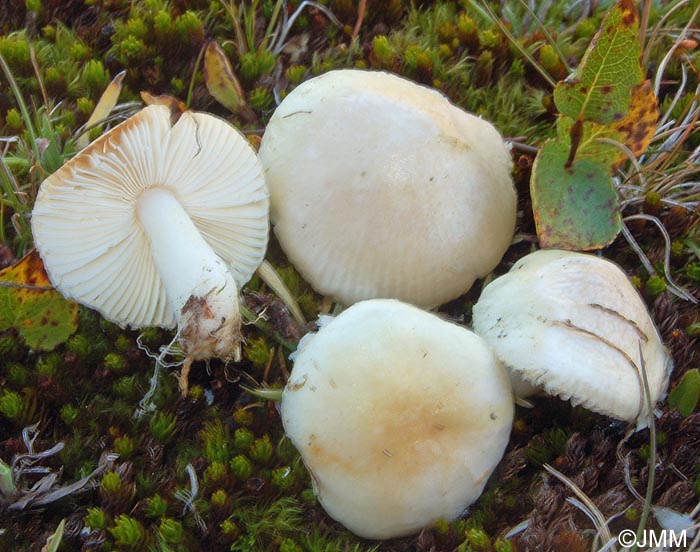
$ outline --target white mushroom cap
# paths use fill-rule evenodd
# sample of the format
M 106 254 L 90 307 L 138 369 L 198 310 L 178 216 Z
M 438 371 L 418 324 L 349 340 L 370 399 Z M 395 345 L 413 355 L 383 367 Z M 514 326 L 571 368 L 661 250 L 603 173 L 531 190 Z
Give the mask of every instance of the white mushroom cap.
M 623 271 L 616 264 L 596 256 L 557 250 L 541 250 L 521 258 L 509 272 L 487 285 L 473 311 L 473 329 L 490 344 L 515 379 L 514 388 L 518 392 L 522 380 L 591 410 L 630 422 L 648 412 L 643 393 L 639 348 L 640 341 L 653 404 L 665 392 L 671 367 L 671 361 L 643 301 Z M 646 417 L 638 419 L 643 426 Z
M 40 188 L 32 215 L 33 236 L 52 283 L 66 296 L 98 310 L 104 317 L 121 325 L 174 327 L 180 305 L 173 305 L 154 261 L 149 240 L 137 216 L 137 205 L 145 190 L 164 189 L 184 210 L 204 240 L 229 266 L 232 276 L 239 287 L 249 279 L 264 257 L 268 234 L 268 195 L 256 154 L 242 135 L 224 120 L 204 113 L 184 112 L 173 124 L 170 110 L 161 104 L 145 108 L 92 143 L 45 180 Z M 168 213 L 162 213 L 163 222 L 167 222 Z
M 513 416 L 512 394 L 506 374 L 485 342 L 468 330 L 412 306 L 393 300 L 375 299 L 355 304 L 306 340 L 298 354 L 282 400 L 282 418 L 286 432 L 299 451 L 311 474 L 318 499 L 328 514 L 361 537 L 385 539 L 409 534 L 431 525 L 441 518 L 453 520 L 480 496 L 488 478 L 503 455 L 509 437 Z
M 316 290 L 347 304 L 373 297 L 395 298 L 423 306 L 442 304 L 466 292 L 476 278 L 484 276 L 496 266 L 513 238 L 517 199 L 510 175 L 511 159 L 508 146 L 490 123 L 457 108 L 438 92 L 384 72 L 336 70 L 305 82 L 285 97 L 268 124 L 259 152 L 271 195 L 271 216 L 277 238 L 292 263 Z

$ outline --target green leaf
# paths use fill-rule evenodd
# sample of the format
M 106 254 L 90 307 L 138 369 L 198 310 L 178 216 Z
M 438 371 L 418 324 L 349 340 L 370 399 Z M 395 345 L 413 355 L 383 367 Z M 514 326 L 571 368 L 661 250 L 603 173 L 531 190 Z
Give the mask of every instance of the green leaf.
M 561 114 L 576 119 L 596 122 L 602 124 L 610 124 L 624 119 L 630 108 L 633 89 L 643 81 L 643 74 L 640 62 L 641 51 L 637 10 L 632 0 L 620 0 L 607 14 L 599 30 L 585 54 L 579 66 L 566 80 L 561 82 L 555 87 L 554 96 L 555 105 Z
M 66 341 L 77 329 L 78 304 L 65 300 L 61 294 L 54 290 L 44 270 L 42 262 L 36 250 L 32 250 L 16 264 L 0 272 L 0 332 L 12 327 L 24 338 L 28 346 L 36 350 L 51 350 L 57 345 Z
M 65 517 L 60 523 L 54 533 L 48 537 L 46 543 L 40 552 L 57 552 L 61 544 L 65 526 L 66 522 Z
M 542 247 L 575 250 L 588 250 L 600 248 L 612 241 L 620 231 L 621 223 L 617 195 L 613 184 L 609 159 L 612 146 L 600 144 L 589 138 L 584 129 L 578 157 L 568 166 L 571 148 L 571 143 L 567 134 L 556 140 L 550 140 L 545 143 L 535 159 L 531 181 L 531 195 L 539 240 Z
M 668 403 L 670 408 L 678 408 L 682 416 L 686 417 L 693 413 L 697 405 L 700 398 L 700 372 L 696 369 L 689 369 L 678 384 L 669 394 Z

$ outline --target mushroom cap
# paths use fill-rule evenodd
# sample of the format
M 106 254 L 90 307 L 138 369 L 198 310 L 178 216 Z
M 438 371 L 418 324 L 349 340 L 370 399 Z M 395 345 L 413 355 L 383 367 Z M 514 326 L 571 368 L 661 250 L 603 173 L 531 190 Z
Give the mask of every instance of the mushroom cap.
M 491 473 L 501 458 L 508 441 L 513 417 L 512 392 L 505 372 L 486 343 L 470 331 L 417 308 L 395 300 L 377 299 L 356 303 L 303 342 L 283 394 L 281 410 L 284 429 L 301 454 L 313 478 L 315 491 L 326 512 L 360 537 L 385 539 L 413 533 L 442 519 L 454 519 L 479 497 Z
M 516 193 L 510 176 L 511 152 L 493 125 L 452 105 L 441 93 L 388 73 L 353 70 L 336 70 L 306 81 L 291 92 L 277 108 L 266 129 L 259 152 L 271 195 L 271 217 L 276 235 L 285 253 L 305 279 L 319 292 L 347 304 L 374 297 L 395 298 L 423 306 L 439 305 L 466 292 L 476 278 L 486 275 L 497 265 L 512 239 L 516 214 Z
M 633 421 L 648 411 L 643 395 L 639 347 L 640 342 L 653 404 L 665 392 L 672 363 L 644 303 L 625 274 L 616 264 L 597 256 L 558 250 L 539 250 L 520 259 L 508 273 L 496 279 L 486 286 L 473 310 L 473 330 L 487 341 L 515 379 L 514 388 L 518 392 L 520 379 L 572 403 L 621 420 Z
M 170 109 L 162 105 L 153 105 L 143 109 L 93 142 L 46 179 L 41 185 L 32 214 L 32 234 L 53 285 L 67 297 L 96 309 L 106 318 L 120 325 L 175 327 L 176 318 L 153 260 L 148 239 L 137 220 L 136 205 L 143 190 L 154 187 L 167 189 L 177 198 L 207 243 L 227 263 L 238 286 L 247 282 L 264 257 L 267 243 L 269 199 L 260 164 L 254 151 L 242 134 L 224 120 L 204 113 L 185 112 L 173 123 Z

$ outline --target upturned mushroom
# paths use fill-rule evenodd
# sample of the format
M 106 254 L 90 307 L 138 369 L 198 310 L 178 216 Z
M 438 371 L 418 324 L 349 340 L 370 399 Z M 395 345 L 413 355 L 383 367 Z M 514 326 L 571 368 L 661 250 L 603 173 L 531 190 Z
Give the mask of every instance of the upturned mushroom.
M 473 330 L 489 343 L 510 373 L 516 395 L 526 396 L 538 388 L 589 409 L 621 420 L 636 421 L 644 427 L 649 415 L 644 393 L 641 351 L 652 404 L 656 402 L 666 390 L 672 363 L 643 301 L 623 271 L 614 263 L 593 255 L 557 250 L 541 250 L 521 258 L 509 272 L 486 286 L 473 310 Z
M 211 115 L 189 111 L 174 114 L 164 105 L 152 105 L 142 110 L 91 143 L 41 184 L 32 215 L 33 238 L 53 285 L 67 297 L 98 310 L 105 318 L 122 326 L 178 328 L 179 342 L 186 357 L 180 380 L 186 390 L 187 374 L 192 360 L 238 357 L 240 349 L 239 290 L 263 260 L 268 236 L 268 195 L 258 159 L 245 138 L 227 122 Z
M 441 304 L 466 292 L 476 278 L 485 276 L 497 265 L 513 237 L 516 215 L 516 195 L 510 174 L 511 160 L 509 148 L 491 124 L 454 106 L 439 92 L 384 72 L 337 70 L 306 81 L 284 98 L 266 128 L 259 153 L 271 195 L 271 216 L 276 236 L 291 262 L 316 290 L 346 304 L 375 297 L 394 298 L 425 307 Z
M 410 305 L 393 300 L 378 299 L 359 302 L 303 340 L 282 397 L 281 409 L 284 428 L 310 471 L 318 499 L 328 514 L 361 537 L 383 539 L 411 534 L 442 519 L 453 520 L 480 496 L 489 477 L 502 456 L 510 434 L 514 408 L 509 381 L 497 358 L 483 340 L 470 331 Z

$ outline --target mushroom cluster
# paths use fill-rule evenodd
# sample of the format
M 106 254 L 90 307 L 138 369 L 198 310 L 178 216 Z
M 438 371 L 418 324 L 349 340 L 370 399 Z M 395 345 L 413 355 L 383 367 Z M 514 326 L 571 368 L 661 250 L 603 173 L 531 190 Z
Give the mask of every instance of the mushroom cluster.
M 180 383 L 186 388 L 187 372 L 192 360 L 240 356 L 240 333 L 239 290 L 263 260 L 267 245 L 269 200 L 258 158 L 246 139 L 232 125 L 214 116 L 197 112 L 172 113 L 165 105 L 151 105 L 110 130 L 71 159 L 41 184 L 32 215 L 32 233 L 52 284 L 67 297 L 98 310 L 107 320 L 137 328 L 145 326 L 178 327 L 179 342 L 186 356 Z
M 665 393 L 672 363 L 643 301 L 623 271 L 615 264 L 598 256 L 558 250 L 541 250 L 521 258 L 509 272 L 486 286 L 473 310 L 473 327 L 491 346 L 509 371 L 516 395 L 525 396 L 539 388 L 597 412 L 619 419 L 645 424 L 649 414 L 645 399 L 644 380 L 646 376 L 652 405 Z
M 538 387 L 596 411 L 625 420 L 642 422 L 649 413 L 643 398 L 646 380 L 653 403 L 666 391 L 671 362 L 642 300 L 619 267 L 598 257 L 562 251 L 539 251 L 520 260 L 510 272 L 487 285 L 473 311 L 474 333 L 418 308 L 441 304 L 466 292 L 475 280 L 494 269 L 512 240 L 516 205 L 509 149 L 492 125 L 455 107 L 441 94 L 387 73 L 348 70 L 331 72 L 301 84 L 280 104 L 267 127 L 258 157 L 242 135 L 225 121 L 204 113 L 172 111 L 164 105 L 151 105 L 100 137 L 42 183 L 32 216 L 32 232 L 52 283 L 66 296 L 92 307 L 117 325 L 178 327 L 178 340 L 186 356 L 180 383 L 185 387 L 192 360 L 240 357 L 239 290 L 263 260 L 268 238 L 268 202 L 278 240 L 291 261 L 316 290 L 352 306 L 301 342 L 280 404 L 284 428 L 310 471 L 319 501 L 329 514 L 359 536 L 384 539 L 410 534 L 442 519 L 453 520 L 478 498 L 506 448 L 513 417 L 513 389 L 522 396 Z
M 384 539 L 413 533 L 442 519 L 453 520 L 480 496 L 487 480 L 501 458 L 508 440 L 513 418 L 513 403 L 509 381 L 498 360 L 483 340 L 470 331 L 417 308 L 394 300 L 374 299 L 353 305 L 300 344 L 294 367 L 283 393 L 281 408 L 284 429 L 301 454 L 311 474 L 318 499 L 329 514 L 359 536 Z
M 271 217 L 275 233 L 287 257 L 314 289 L 345 304 L 376 297 L 394 298 L 424 307 L 440 305 L 465 293 L 476 278 L 486 275 L 497 265 L 512 239 L 515 226 L 516 196 L 510 174 L 511 158 L 509 149 L 493 125 L 452 105 L 441 93 L 388 73 L 356 70 L 335 70 L 306 81 L 284 98 L 267 125 L 259 153 L 271 195 Z

